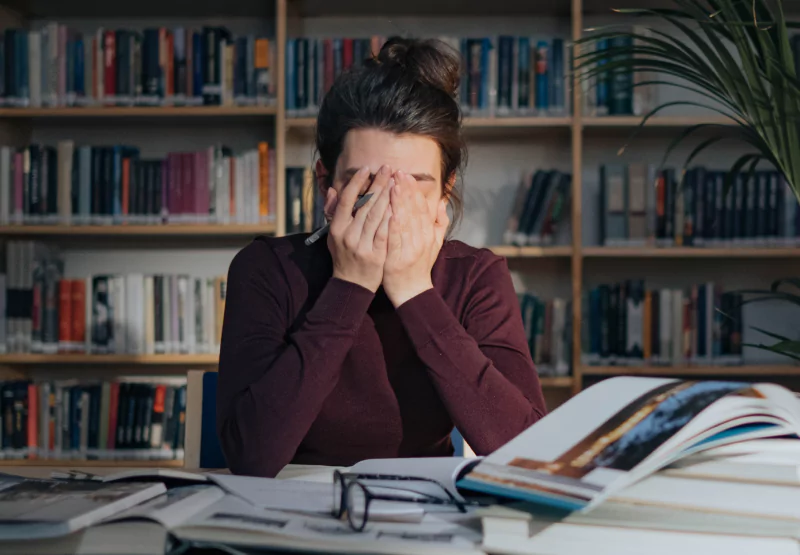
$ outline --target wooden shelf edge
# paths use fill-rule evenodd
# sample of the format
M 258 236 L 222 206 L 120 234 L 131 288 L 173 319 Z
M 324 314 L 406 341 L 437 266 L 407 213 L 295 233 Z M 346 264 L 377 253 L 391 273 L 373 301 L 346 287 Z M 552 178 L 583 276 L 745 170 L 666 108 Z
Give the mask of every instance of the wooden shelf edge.
M 543 376 L 539 378 L 542 388 L 571 388 L 574 383 L 574 378 L 571 376 L 555 377 L 551 377 Z
M 634 366 L 592 366 L 582 365 L 582 375 L 595 375 L 616 376 L 620 375 L 641 376 L 761 376 L 800 376 L 800 365 L 754 365 L 732 366 L 685 365 L 673 367 L 645 366 L 640 367 Z
M 499 246 L 486 247 L 499 256 L 503 256 L 507 258 L 534 258 L 557 257 L 568 257 L 572 255 L 572 248 L 568 246 L 540 247 L 528 246 L 522 247 L 510 245 L 499 245 Z
M 194 365 L 201 366 L 218 365 L 219 354 L 170 354 L 148 355 L 128 355 L 124 354 L 116 355 L 92 354 L 5 354 L 0 356 L 0 365 L 27 365 L 50 364 L 112 364 L 149 365 L 181 365 L 190 366 Z
M 464 118 L 463 123 L 464 127 L 470 129 L 531 128 L 569 128 L 572 123 L 572 116 L 546 116 L 538 117 L 532 116 L 530 117 L 468 117 Z M 301 129 L 312 129 L 316 124 L 316 117 L 287 117 L 286 124 L 288 128 Z
M 242 236 L 262 234 L 274 234 L 276 230 L 275 224 L 231 224 L 227 225 L 219 224 L 165 224 L 163 225 L 18 225 L 0 226 L 0 235 L 60 235 L 83 236 L 183 236 Z
M 184 468 L 184 460 L 91 460 L 69 459 L 0 459 L 0 467 L 47 467 L 70 468 L 93 467 L 112 467 L 155 468 L 159 467 L 164 468 Z
M 273 116 L 277 114 L 277 108 L 272 106 L 245 106 L 241 107 L 215 106 L 180 106 L 150 107 L 140 106 L 122 107 L 111 106 L 107 107 L 69 107 L 47 108 L 0 108 L 0 117 L 11 118 L 54 117 L 110 117 L 127 116 L 172 117 L 241 116 Z
M 631 257 L 662 258 L 785 258 L 800 257 L 800 247 L 758 247 L 743 246 L 739 247 L 666 247 L 662 248 L 654 247 L 584 247 L 582 251 L 584 258 L 626 258 Z
M 735 126 L 734 120 L 721 116 L 657 116 L 651 118 L 645 123 L 645 127 L 685 127 L 705 123 Z M 583 127 L 626 127 L 633 128 L 641 124 L 642 116 L 583 116 L 581 119 Z

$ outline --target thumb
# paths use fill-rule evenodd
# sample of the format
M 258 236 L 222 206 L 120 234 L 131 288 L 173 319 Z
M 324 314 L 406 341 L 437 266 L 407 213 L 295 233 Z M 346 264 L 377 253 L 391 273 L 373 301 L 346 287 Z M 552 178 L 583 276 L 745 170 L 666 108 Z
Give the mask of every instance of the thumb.
M 447 203 L 443 198 L 438 204 L 436 220 L 434 224 L 436 240 L 438 244 L 442 244 L 450 222 L 447 212 Z

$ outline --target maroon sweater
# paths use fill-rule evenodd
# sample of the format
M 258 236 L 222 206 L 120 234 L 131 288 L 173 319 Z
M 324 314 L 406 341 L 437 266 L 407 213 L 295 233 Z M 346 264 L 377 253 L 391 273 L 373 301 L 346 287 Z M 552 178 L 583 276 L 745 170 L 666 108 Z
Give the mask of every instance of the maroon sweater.
M 545 415 L 545 405 L 524 332 L 518 302 L 505 260 L 484 249 L 476 249 L 457 241 L 446 241 L 432 270 L 434 288 L 413 298 L 395 310 L 381 288 L 376 294 L 358 285 L 332 277 L 332 261 L 324 239 L 309 248 L 303 244 L 305 234 L 278 238 L 259 237 L 235 256 L 229 270 L 220 359 L 217 410 L 218 434 L 231 472 L 274 477 L 288 462 L 346 466 L 367 458 L 452 455 L 450 435 L 454 424 L 477 454 L 488 454 Z

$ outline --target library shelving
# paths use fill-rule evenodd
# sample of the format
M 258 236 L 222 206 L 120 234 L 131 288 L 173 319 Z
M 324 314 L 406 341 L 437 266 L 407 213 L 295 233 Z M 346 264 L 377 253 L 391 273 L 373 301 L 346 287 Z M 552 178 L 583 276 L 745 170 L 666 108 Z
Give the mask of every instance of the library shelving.
M 34 466 L 41 467 L 58 467 L 60 468 L 72 466 L 77 467 L 113 467 L 118 468 L 120 472 L 126 468 L 179 468 L 184 466 L 183 460 L 142 460 L 130 459 L 124 460 L 116 459 L 96 460 L 92 459 L 88 460 L 74 458 L 62 459 L 14 458 L 0 459 L 0 466 L 9 471 L 8 467 Z
M 274 234 L 276 229 L 275 224 L 178 224 L 156 225 L 18 225 L 0 226 L 0 236 L 107 236 L 122 237 L 126 236 L 137 237 L 217 237 L 234 236 L 249 237 L 261 234 Z
M 721 248 L 707 247 L 584 247 L 581 254 L 586 258 L 732 258 L 795 258 L 800 257 L 800 247 L 756 247 L 742 246 L 740 247 L 725 247 Z
M 602 376 L 627 375 L 674 377 L 709 376 L 800 376 L 800 365 L 761 365 L 721 366 L 707 365 L 663 366 L 599 366 L 583 365 L 582 370 L 584 375 Z
M 275 225 L 200 225 L 194 224 L 89 226 L 69 225 L 20 225 L 0 226 L 0 237 L 30 236 L 57 237 L 62 242 L 81 237 L 111 237 L 135 241 L 139 238 L 167 237 L 188 243 L 193 238 L 231 237 L 244 239 L 259 233 L 285 234 L 286 226 L 285 176 L 287 164 L 287 136 L 294 134 L 306 138 L 314 130 L 314 117 L 288 117 L 285 108 L 285 47 L 289 21 L 308 17 L 364 15 L 379 16 L 382 8 L 357 0 L 339 2 L 276 0 L 272 3 L 237 0 L 214 4 L 214 9 L 177 0 L 131 5 L 137 17 L 158 19 L 182 13 L 188 18 L 257 17 L 274 23 L 277 86 L 275 106 L 185 106 L 141 107 L 113 106 L 62 108 L 0 108 L 0 129 L 5 144 L 29 142 L 32 131 L 38 124 L 57 125 L 67 137 L 69 126 L 89 118 L 93 126 L 108 119 L 125 125 L 147 120 L 155 135 L 170 120 L 195 120 L 212 125 L 228 121 L 270 129 L 276 154 L 277 208 Z M 579 108 L 572 115 L 543 117 L 466 117 L 464 123 L 470 141 L 497 134 L 569 134 L 568 149 L 572 176 L 570 209 L 571 243 L 548 247 L 496 245 L 491 250 L 510 259 L 555 259 L 569 262 L 569 288 L 572 299 L 572 376 L 540 378 L 544 388 L 568 395 L 582 390 L 584 376 L 638 375 L 787 376 L 800 375 L 800 367 L 791 365 L 761 366 L 687 366 L 673 367 L 591 366 L 581 364 L 581 294 L 584 288 L 584 260 L 619 258 L 644 259 L 665 258 L 676 264 L 706 258 L 718 260 L 791 259 L 800 257 L 800 248 L 780 247 L 673 248 L 615 248 L 582 245 L 582 178 L 585 161 L 585 139 L 606 132 L 631 130 L 642 122 L 639 116 L 584 116 Z M 131 367 L 177 374 L 192 368 L 215 369 L 218 359 L 216 354 L 182 355 L 146 355 L 0 354 L 0 365 L 24 372 L 33 368 L 109 367 L 109 374 Z M 509 9 L 507 13 L 531 15 L 546 14 L 569 22 L 569 39 L 578 40 L 584 31 L 584 13 L 596 14 L 600 3 L 606 13 L 614 2 L 581 0 L 541 3 L 506 0 L 490 5 L 474 0 L 457 6 L 452 2 L 421 1 L 392 8 L 408 15 L 447 15 L 458 9 L 459 17 L 474 18 Z M 24 26 L 28 21 L 27 13 L 36 13 L 36 18 L 95 17 L 93 4 L 87 0 L 39 2 L 36 10 L 21 9 L 28 1 L 0 0 L 0 21 L 5 27 Z M 645 124 L 651 134 L 669 134 L 682 127 L 705 123 L 734 125 L 728 118 L 700 116 L 656 116 Z M 116 461 L 96 461 L 97 466 L 180 466 L 180 461 Z M 64 460 L 0 460 L 0 466 L 27 464 L 64 464 Z M 573 106 L 582 107 L 582 88 L 574 85 L 570 90 Z M 109 3 L 102 15 L 119 16 L 118 10 Z M 74 465 L 88 466 L 96 462 L 75 460 Z M 615 149 L 623 144 L 615 139 Z
M 35 365 L 94 365 L 117 366 L 139 365 L 146 366 L 217 366 L 219 355 L 210 353 L 198 354 L 148 354 L 142 355 L 120 354 L 76 354 L 70 353 L 56 354 L 20 353 L 18 354 L 6 354 L 0 355 L 0 364 L 24 366 Z
M 157 117 L 161 118 L 186 117 L 272 117 L 278 113 L 277 107 L 265 106 L 174 106 L 155 107 L 139 106 L 122 107 L 109 106 L 107 107 L 84 107 L 0 108 L 0 118 L 80 118 L 135 117 Z

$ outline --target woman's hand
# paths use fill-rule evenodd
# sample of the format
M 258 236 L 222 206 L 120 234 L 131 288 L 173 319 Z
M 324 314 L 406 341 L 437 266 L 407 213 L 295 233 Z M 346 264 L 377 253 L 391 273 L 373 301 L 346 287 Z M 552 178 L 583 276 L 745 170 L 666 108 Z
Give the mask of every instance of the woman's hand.
M 389 222 L 392 212 L 390 206 L 390 192 L 394 183 L 390 168 L 384 166 L 379 170 L 369 190 L 373 195 L 366 204 L 353 215 L 353 209 L 360 193 L 368 184 L 369 168 L 361 168 L 342 190 L 338 199 L 333 199 L 337 192 L 331 187 L 328 191 L 328 203 L 336 201 L 336 207 L 330 226 L 327 242 L 333 261 L 333 277 L 357 284 L 374 292 L 378 289 L 382 281 L 384 264 L 386 259 Z
M 384 268 L 383 287 L 393 306 L 398 307 L 408 300 L 433 287 L 431 275 L 431 270 L 443 243 L 449 221 L 446 210 L 446 202 L 442 199 L 437 205 L 437 212 L 433 214 L 415 179 L 410 175 L 398 171 L 395 175 L 395 184 L 391 192 L 391 218 L 389 226 L 388 251 Z

